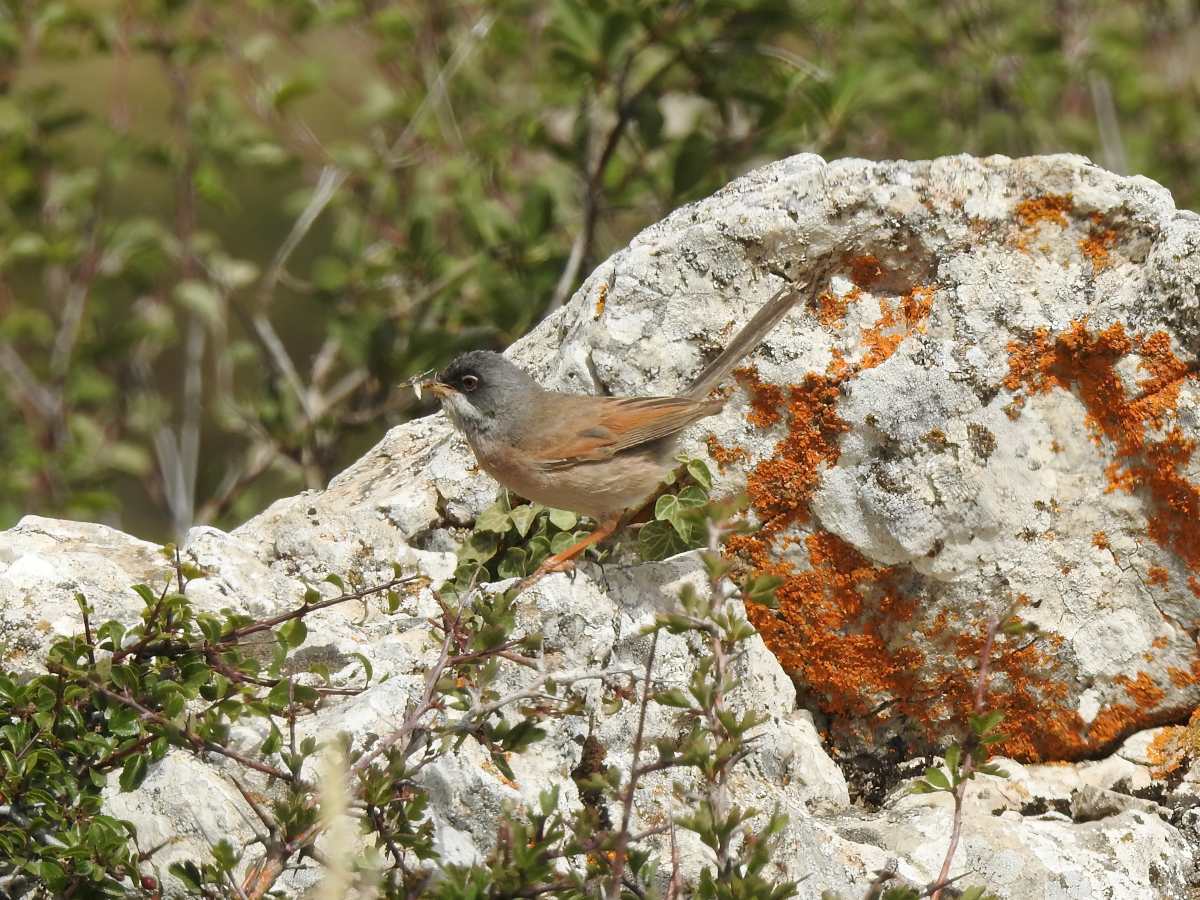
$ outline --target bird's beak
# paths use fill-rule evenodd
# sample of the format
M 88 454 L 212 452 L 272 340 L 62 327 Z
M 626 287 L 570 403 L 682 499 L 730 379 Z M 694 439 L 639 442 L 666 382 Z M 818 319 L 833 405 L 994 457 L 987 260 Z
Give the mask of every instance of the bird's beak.
M 422 391 L 428 388 L 440 398 L 445 395 L 435 389 L 434 385 L 439 385 L 444 388 L 449 387 L 439 382 L 434 378 L 427 378 L 431 374 L 430 370 L 413 376 L 398 385 L 399 388 L 411 387 L 418 399 L 421 399 Z
M 452 386 L 436 379 L 430 379 L 414 385 L 414 389 L 418 391 L 418 395 L 421 389 L 427 389 L 440 400 L 456 392 Z

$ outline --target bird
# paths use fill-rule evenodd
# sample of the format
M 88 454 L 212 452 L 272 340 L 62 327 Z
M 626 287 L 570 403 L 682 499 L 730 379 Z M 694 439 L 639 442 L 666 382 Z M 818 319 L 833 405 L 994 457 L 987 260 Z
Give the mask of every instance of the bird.
M 531 583 L 551 572 L 566 570 L 585 547 L 614 533 L 623 513 L 646 502 L 670 469 L 682 432 L 695 422 L 720 412 L 725 401 L 707 396 L 793 307 L 802 291 L 789 282 L 774 295 L 705 370 L 678 395 L 635 398 L 582 395 L 545 389 L 527 372 L 499 353 L 483 350 L 470 351 L 453 360 L 438 377 L 418 383 L 438 397 L 453 424 L 465 438 L 481 468 L 504 487 L 536 503 L 585 515 L 599 523 L 591 535 L 545 561 L 526 583 Z M 809 285 L 814 292 L 818 282 L 815 276 Z

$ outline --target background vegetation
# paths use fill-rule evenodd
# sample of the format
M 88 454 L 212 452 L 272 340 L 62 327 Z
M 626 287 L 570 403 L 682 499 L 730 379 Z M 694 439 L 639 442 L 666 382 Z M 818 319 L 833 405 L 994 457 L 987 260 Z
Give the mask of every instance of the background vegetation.
M 0 0 L 0 528 L 31 512 L 106 521 L 149 539 L 169 540 L 196 522 L 232 527 L 279 496 L 322 485 L 390 427 L 420 411 L 396 383 L 469 347 L 504 347 L 568 297 L 592 266 L 650 223 L 755 166 L 800 151 L 878 159 L 1077 151 L 1114 170 L 1147 174 L 1172 189 L 1180 206 L 1197 206 L 1200 129 L 1195 43 L 1200 33 L 1200 7 L 1191 0 L 1058 0 L 691 0 L 433 0 Z

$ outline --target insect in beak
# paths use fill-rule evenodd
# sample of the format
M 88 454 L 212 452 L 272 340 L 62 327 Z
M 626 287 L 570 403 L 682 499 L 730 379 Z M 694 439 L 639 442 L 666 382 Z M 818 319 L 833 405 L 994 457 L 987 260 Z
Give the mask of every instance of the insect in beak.
M 401 388 L 408 387 L 413 388 L 415 394 L 418 399 L 422 399 L 422 390 L 428 388 L 440 397 L 442 395 L 433 387 L 441 383 L 427 377 L 432 374 L 433 370 L 428 370 L 411 377 L 397 386 Z

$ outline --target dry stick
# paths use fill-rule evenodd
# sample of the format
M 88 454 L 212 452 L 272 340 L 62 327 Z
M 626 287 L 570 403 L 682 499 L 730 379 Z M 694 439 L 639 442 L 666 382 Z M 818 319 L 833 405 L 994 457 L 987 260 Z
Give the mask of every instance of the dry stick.
M 438 682 L 450 657 L 449 651 L 452 638 L 448 627 L 437 660 L 429 669 L 420 700 L 412 709 L 399 728 L 381 742 L 371 751 L 363 756 L 349 769 L 348 776 L 356 776 L 363 772 L 378 757 L 392 746 L 415 730 L 421 718 L 439 704 L 434 699 Z M 457 624 L 457 618 L 453 624 Z
M 494 15 L 484 15 L 468 30 L 467 39 L 457 47 L 447 62 L 438 73 L 433 83 L 418 109 L 414 114 L 406 128 L 393 144 L 384 160 L 385 165 L 394 168 L 404 165 L 403 155 L 433 108 L 441 103 L 448 91 L 449 84 L 460 67 L 474 51 L 481 40 L 489 33 L 494 21 Z
M 255 311 L 252 316 L 253 327 L 276 370 L 284 379 L 302 406 L 307 424 L 315 421 L 312 399 L 302 382 L 293 362 L 266 313 L 281 272 L 291 254 L 311 229 L 316 219 L 332 199 L 338 189 L 348 176 L 348 171 L 333 165 L 328 165 L 323 168 L 310 200 L 264 274 Z
M 961 835 L 963 808 L 969 778 L 965 776 L 953 791 L 954 809 L 951 841 L 940 873 L 932 889 L 931 900 L 939 900 L 944 888 L 950 884 L 949 873 Z M 977 716 L 983 714 L 987 679 L 993 645 L 998 628 L 998 620 L 994 612 L 989 612 L 987 631 L 981 655 L 973 707 Z M 962 753 L 961 771 L 966 776 L 975 771 L 973 751 L 977 737 L 972 730 L 965 742 Z
M 309 826 L 293 838 L 270 849 L 270 853 L 243 882 L 247 900 L 261 900 L 271 888 L 286 868 L 287 859 L 298 850 L 313 842 L 322 829 L 322 823 L 318 822 Z
M 629 54 L 619 82 L 619 95 L 616 110 L 617 115 L 594 167 L 586 175 L 583 224 L 573 244 L 569 258 L 545 311 L 546 316 L 564 304 L 585 259 L 591 252 L 600 213 L 604 178 L 609 164 L 632 118 L 632 113 L 641 97 L 651 91 L 662 77 L 680 60 L 682 54 L 674 54 L 636 90 L 628 96 L 624 96 L 625 84 L 638 49 L 634 49 Z
M 646 659 L 643 689 L 643 695 L 641 699 L 638 724 L 633 744 L 630 777 L 623 804 L 622 823 L 613 855 L 611 871 L 613 876 L 609 884 L 608 894 L 609 900 L 618 900 L 626 858 L 626 852 L 630 837 L 629 830 L 635 793 L 637 782 L 642 773 L 638 766 L 644 734 L 645 722 L 650 697 L 652 668 L 655 656 L 659 633 L 656 629 L 653 634 L 651 646 Z
M 718 739 L 726 739 L 730 737 L 720 717 L 725 705 L 724 685 L 730 660 L 722 637 L 715 624 L 709 633 L 714 663 L 714 691 L 712 701 L 706 713 L 710 728 Z M 713 802 L 713 814 L 720 822 L 726 818 L 728 806 L 728 780 L 733 766 L 750 751 L 749 747 L 743 747 L 742 752 L 726 761 L 719 770 L 715 793 L 710 782 L 709 792 Z M 724 875 L 729 869 L 730 844 L 739 829 L 729 829 L 721 839 L 718 854 L 719 874 Z M 724 594 L 720 589 L 720 582 L 723 576 L 714 574 L 710 579 L 710 593 L 714 600 L 713 619 L 722 615 L 725 602 Z M 720 530 L 716 523 L 710 522 L 708 548 L 710 553 L 718 554 L 720 550 Z
M 267 893 L 284 870 L 287 858 L 298 850 L 304 849 L 313 843 L 322 830 L 323 824 L 318 821 L 290 841 L 274 847 L 267 847 L 267 855 L 246 878 L 244 885 L 248 891 L 247 900 L 258 900 Z M 427 678 L 421 701 L 412 711 L 400 728 L 347 771 L 347 778 L 358 774 L 383 752 L 414 730 L 424 714 L 438 705 L 433 697 L 438 682 L 449 658 L 449 649 L 452 637 L 448 626 L 438 660 L 431 669 Z M 291 738 L 294 744 L 294 730 Z M 310 609 L 319 607 L 315 604 Z
M 664 900 L 675 900 L 683 895 L 681 864 L 675 829 L 675 824 L 673 820 L 670 826 L 672 874 Z

